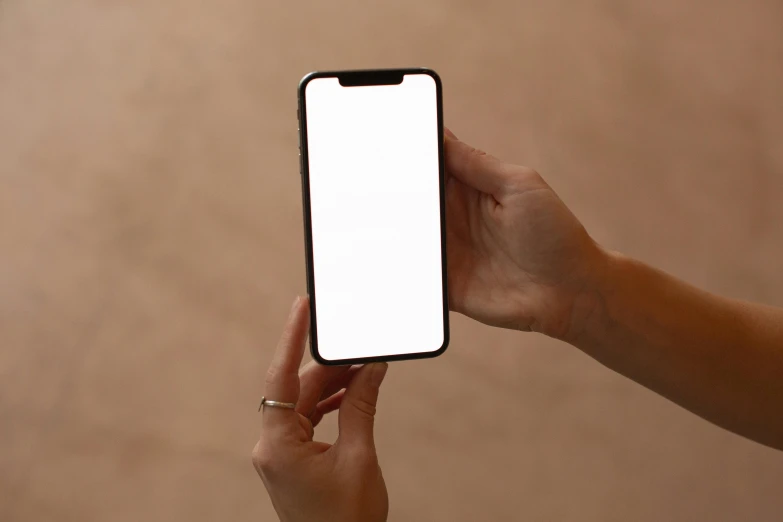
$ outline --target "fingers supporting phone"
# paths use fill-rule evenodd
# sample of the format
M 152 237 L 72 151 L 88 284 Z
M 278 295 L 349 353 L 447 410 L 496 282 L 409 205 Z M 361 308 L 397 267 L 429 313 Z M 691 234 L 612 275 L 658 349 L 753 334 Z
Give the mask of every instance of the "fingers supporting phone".
M 318 403 L 346 386 L 358 368 L 349 366 L 323 366 L 314 361 L 310 361 L 302 370 L 299 375 L 300 383 L 300 393 L 296 411 L 306 417 L 311 417 Z
M 375 411 L 379 393 L 379 388 L 389 366 L 385 363 L 365 364 L 348 385 L 339 405 L 339 426 L 338 445 L 352 446 L 366 448 L 374 448 L 373 430 Z
M 503 195 L 508 185 L 508 176 L 504 171 L 502 162 L 495 158 L 457 139 L 452 133 L 448 131 L 445 143 L 445 161 L 447 173 L 465 184 L 479 191 L 494 196 L 497 200 Z
M 300 395 L 299 368 L 302 360 L 309 328 L 309 302 L 307 298 L 297 297 L 292 307 L 284 330 L 266 377 L 264 395 L 266 399 L 282 402 L 297 403 Z M 264 407 L 264 426 L 271 428 L 278 425 L 293 424 L 297 426 L 298 422 L 294 411 L 283 408 L 271 407 Z

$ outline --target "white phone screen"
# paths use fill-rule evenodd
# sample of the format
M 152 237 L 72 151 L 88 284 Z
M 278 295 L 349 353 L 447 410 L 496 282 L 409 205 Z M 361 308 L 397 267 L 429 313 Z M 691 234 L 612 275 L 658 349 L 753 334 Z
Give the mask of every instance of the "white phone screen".
M 304 87 L 312 247 L 312 264 L 316 319 L 317 353 L 324 359 L 331 361 L 438 351 L 446 340 L 442 267 L 439 153 L 437 86 L 433 77 L 427 74 L 406 74 L 399 85 L 342 86 L 337 77 L 313 78 Z

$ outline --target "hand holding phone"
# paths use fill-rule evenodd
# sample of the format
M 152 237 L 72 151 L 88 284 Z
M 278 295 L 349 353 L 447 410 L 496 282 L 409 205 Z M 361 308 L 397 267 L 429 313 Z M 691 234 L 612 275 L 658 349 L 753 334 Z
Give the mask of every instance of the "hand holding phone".
M 381 522 L 386 520 L 388 512 L 388 495 L 376 454 L 373 431 L 375 407 L 387 367 L 383 362 L 357 367 L 322 366 L 312 361 L 300 370 L 308 329 L 308 299 L 297 298 L 291 310 L 288 321 L 265 379 L 264 396 L 274 400 L 297 404 L 295 409 L 263 406 L 261 435 L 253 451 L 253 462 L 268 491 L 280 519 L 287 522 L 311 522 L 317 520 L 331 520 L 343 522 Z M 313 440 L 314 429 L 321 418 L 337 409 L 338 413 L 339 436 L 335 445 Z

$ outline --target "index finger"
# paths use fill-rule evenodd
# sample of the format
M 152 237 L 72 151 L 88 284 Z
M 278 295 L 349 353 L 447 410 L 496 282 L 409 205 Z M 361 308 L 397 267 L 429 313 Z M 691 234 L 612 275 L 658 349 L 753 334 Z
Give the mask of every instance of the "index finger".
M 302 360 L 309 328 L 309 299 L 297 297 L 293 305 L 287 322 L 266 376 L 264 392 L 264 399 L 295 404 L 298 400 L 300 388 L 298 371 Z M 291 414 L 294 410 L 287 411 L 282 408 L 270 407 L 264 407 L 264 417 L 268 416 L 270 420 L 286 416 L 296 420 L 296 416 Z
M 466 185 L 479 191 L 494 196 L 497 200 L 503 194 L 508 183 L 508 174 L 504 169 L 504 164 L 497 159 L 461 141 L 450 132 L 445 134 L 445 164 L 447 173 Z

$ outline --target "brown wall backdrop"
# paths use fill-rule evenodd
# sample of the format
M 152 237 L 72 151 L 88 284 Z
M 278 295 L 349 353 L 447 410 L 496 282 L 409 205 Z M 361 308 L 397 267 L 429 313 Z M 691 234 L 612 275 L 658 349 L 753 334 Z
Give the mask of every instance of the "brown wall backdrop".
M 0 520 L 5 522 L 274 520 L 274 512 L 248 458 L 260 424 L 256 410 L 264 370 L 293 296 L 305 290 L 295 111 L 295 87 L 302 74 L 314 69 L 422 65 L 438 69 L 444 81 L 446 122 L 461 138 L 509 160 L 531 165 L 541 171 L 599 241 L 716 292 L 783 306 L 783 5 L 775 0 L 420 1 L 98 0 L 1 0 L 0 5 Z M 780 520 L 783 516 L 783 455 L 718 429 L 615 374 L 568 346 L 538 336 L 499 331 L 454 316 L 452 347 L 433 361 L 393 364 L 381 395 L 376 438 L 391 497 L 391 521 L 563 520 L 568 521 Z M 329 421 L 318 437 L 333 438 L 336 426 Z

